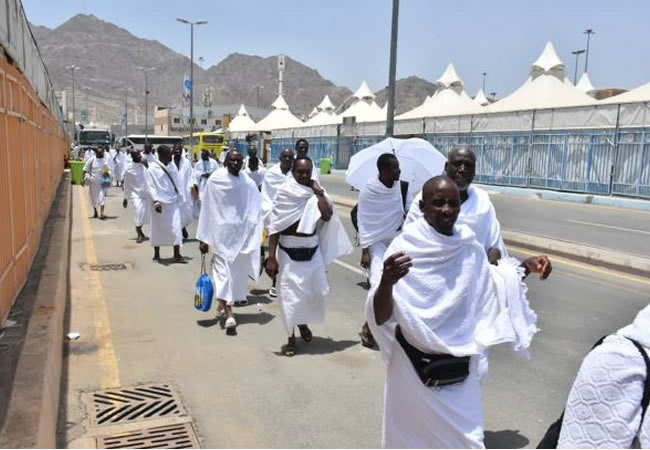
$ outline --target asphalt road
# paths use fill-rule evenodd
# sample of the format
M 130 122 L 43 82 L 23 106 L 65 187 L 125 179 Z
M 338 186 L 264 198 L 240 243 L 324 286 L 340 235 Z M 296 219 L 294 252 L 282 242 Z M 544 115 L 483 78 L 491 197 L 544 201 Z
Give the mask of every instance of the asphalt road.
M 80 401 L 81 391 L 151 382 L 170 382 L 176 387 L 193 417 L 204 447 L 380 447 L 383 388 L 385 369 L 378 352 L 361 347 L 358 337 L 366 294 L 358 265 L 359 249 L 329 267 L 330 294 L 326 324 L 313 326 L 315 340 L 308 345 L 299 340 L 298 354 L 290 360 L 279 353 L 287 339 L 278 314 L 278 304 L 265 295 L 270 281 L 265 277 L 250 286 L 249 306 L 237 308 L 237 336 L 228 336 L 212 313 L 199 313 L 192 308 L 193 286 L 199 274 L 200 260 L 197 242 L 188 242 L 182 252 L 193 259 L 183 266 L 152 263 L 149 243 L 135 244 L 131 209 L 124 211 L 116 188 L 108 199 L 107 214 L 115 217 L 105 221 L 89 220 L 80 204 L 79 187 L 74 188 L 70 305 L 66 331 L 81 332 L 79 340 L 67 341 L 59 434 L 59 446 L 87 446 L 84 408 Z M 552 278 L 544 283 L 532 277 L 528 280 L 529 298 L 539 317 L 540 333 L 536 336 L 529 361 L 518 358 L 504 348 L 493 349 L 490 358 L 490 374 L 484 386 L 484 412 L 487 446 L 512 448 L 536 445 L 546 427 L 559 415 L 581 358 L 598 338 L 630 322 L 650 298 L 648 281 L 574 263 L 556 261 Z M 130 263 L 127 271 L 93 272 L 82 271 L 83 264 L 95 260 L 99 263 Z M 352 235 L 347 210 L 340 213 Z M 163 257 L 171 256 L 171 249 L 163 249 Z
M 590 205 L 540 199 L 515 197 L 499 194 L 491 194 L 491 199 L 495 207 L 502 229 L 518 231 L 595 247 L 610 249 L 650 259 L 650 212 L 615 208 L 606 206 Z M 350 190 L 342 174 L 322 175 L 322 184 L 330 193 L 356 199 L 358 192 Z

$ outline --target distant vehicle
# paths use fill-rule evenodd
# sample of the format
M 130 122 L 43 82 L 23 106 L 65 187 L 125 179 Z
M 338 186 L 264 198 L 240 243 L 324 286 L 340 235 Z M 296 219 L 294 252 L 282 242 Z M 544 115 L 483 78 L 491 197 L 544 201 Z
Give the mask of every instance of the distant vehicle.
M 170 146 L 172 146 L 178 143 L 183 143 L 183 138 L 180 136 L 169 136 L 147 135 L 145 140 L 145 135 L 130 135 L 128 136 L 123 136 L 116 139 L 115 146 L 124 149 L 129 146 L 133 146 L 137 150 L 143 150 L 146 141 L 153 145 L 154 149 L 163 144 Z
M 193 134 L 191 142 L 190 141 L 190 135 L 183 136 L 183 146 L 189 151 L 192 146 L 193 159 L 198 159 L 203 149 L 208 150 L 217 158 L 219 158 L 223 149 L 228 146 L 228 141 L 222 133 L 210 132 L 199 132 Z
M 111 133 L 108 129 L 96 128 L 85 128 L 78 131 L 79 144 L 83 149 L 90 148 L 96 148 L 102 145 L 111 145 L 112 141 L 112 137 Z

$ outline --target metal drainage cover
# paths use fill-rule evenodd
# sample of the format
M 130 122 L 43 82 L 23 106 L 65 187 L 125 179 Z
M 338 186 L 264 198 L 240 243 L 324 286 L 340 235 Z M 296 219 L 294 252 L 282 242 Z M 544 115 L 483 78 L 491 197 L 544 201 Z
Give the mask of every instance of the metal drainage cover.
M 89 414 L 90 426 L 102 426 L 122 424 L 142 421 L 152 419 L 186 416 L 187 413 L 178 396 L 168 384 L 148 384 L 129 388 L 109 389 L 86 394 L 87 409 Z
M 128 268 L 127 264 L 122 263 L 118 263 L 116 264 L 92 264 L 87 266 L 90 271 L 114 271 L 127 270 Z
M 181 423 L 183 424 L 170 425 L 143 429 L 130 432 L 125 432 L 107 436 L 100 436 L 96 438 L 97 448 L 113 449 L 120 448 L 200 448 L 199 443 L 191 423 Z

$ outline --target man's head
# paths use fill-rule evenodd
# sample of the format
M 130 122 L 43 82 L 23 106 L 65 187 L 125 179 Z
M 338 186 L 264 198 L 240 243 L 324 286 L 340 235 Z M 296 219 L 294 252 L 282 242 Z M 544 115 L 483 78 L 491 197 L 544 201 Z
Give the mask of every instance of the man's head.
M 98 146 L 96 150 L 95 148 L 95 154 L 96 158 L 100 159 L 104 157 L 105 151 L 104 147 L 100 146 Z
M 131 157 L 133 162 L 138 163 L 140 163 L 142 159 L 141 153 L 139 151 L 131 149 L 130 152 Z
M 292 169 L 292 173 L 296 181 L 300 184 L 306 186 L 310 185 L 313 167 L 313 164 L 311 159 L 305 156 L 301 157 L 298 157 L 294 160 Z
M 280 154 L 280 166 L 283 173 L 287 173 L 292 167 L 294 160 L 294 152 L 289 148 L 285 148 Z
M 377 160 L 377 167 L 379 172 L 379 176 L 380 180 L 386 183 L 390 183 L 394 182 L 399 181 L 401 172 L 400 169 L 399 162 L 396 156 L 390 153 L 383 153 Z
M 210 151 L 206 149 L 203 149 L 201 152 L 201 159 L 204 161 L 208 161 L 210 157 Z
M 169 164 L 171 162 L 172 158 L 172 151 L 170 147 L 164 144 L 158 146 L 157 151 L 158 155 L 158 159 L 165 165 Z
M 458 146 L 452 148 L 449 152 L 447 161 L 445 165 L 445 172 L 457 185 L 460 191 L 466 191 L 472 181 L 475 175 L 476 157 L 473 151 L 467 146 Z
M 248 155 L 249 159 L 256 159 L 257 157 L 257 150 L 255 146 L 250 146 L 248 149 Z
M 146 154 L 148 154 L 152 153 L 153 149 L 153 148 L 152 144 L 148 144 L 148 143 L 144 145 L 144 153 Z
M 172 151 L 174 159 L 176 163 L 180 162 L 181 159 L 183 155 L 183 150 L 181 145 L 175 144 Z
M 241 153 L 238 151 L 233 149 L 228 152 L 225 162 L 228 171 L 233 175 L 238 176 L 241 169 L 243 165 L 243 159 Z
M 441 234 L 451 235 L 456 221 L 460 211 L 460 197 L 458 187 L 454 181 L 446 175 L 441 175 L 429 179 L 424 185 L 422 191 L 422 199 L 419 204 L 421 210 L 427 222 Z
M 296 141 L 295 147 L 296 153 L 296 157 L 299 158 L 307 155 L 309 148 L 309 144 L 307 140 L 305 139 L 298 139 L 300 140 Z

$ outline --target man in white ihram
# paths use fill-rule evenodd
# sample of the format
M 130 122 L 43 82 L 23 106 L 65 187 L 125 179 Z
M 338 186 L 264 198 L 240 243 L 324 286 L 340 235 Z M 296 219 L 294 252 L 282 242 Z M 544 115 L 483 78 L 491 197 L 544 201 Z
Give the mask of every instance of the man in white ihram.
M 99 217 L 101 221 L 105 219 L 104 211 L 105 207 L 105 200 L 110 183 L 107 185 L 103 184 L 103 178 L 106 176 L 111 178 L 114 172 L 114 167 L 110 158 L 105 155 L 105 149 L 100 146 L 95 150 L 93 154 L 86 162 L 83 168 L 82 175 L 83 185 L 89 184 L 89 197 L 94 211 L 93 218 Z M 100 213 L 96 212 L 98 207 L 100 208 Z M 92 152 L 88 151 L 89 155 Z
M 227 316 L 225 324 L 226 329 L 236 328 L 237 324 L 231 307 L 238 302 L 246 301 L 248 276 L 257 281 L 260 273 L 260 249 L 262 232 L 261 215 L 261 196 L 255 183 L 241 171 L 243 162 L 241 154 L 234 149 L 227 154 L 226 167 L 216 170 L 208 180 L 203 196 L 197 232 L 201 253 L 206 254 L 211 247 L 213 254 L 212 264 L 215 287 L 215 297 L 218 301 L 217 312 L 219 318 L 224 312 Z
M 369 282 L 372 287 L 379 282 L 386 250 L 394 238 L 401 232 L 406 213 L 405 206 L 410 204 L 411 196 L 408 192 L 408 183 L 400 181 L 400 169 L 399 162 L 396 156 L 390 153 L 386 153 L 379 156 L 377 160 L 378 176 L 370 179 L 359 193 L 357 218 L 358 224 L 360 245 L 362 249 L 361 266 L 369 271 Z M 366 321 L 363 326 L 360 333 L 362 345 L 370 348 L 376 345 Z
M 149 195 L 153 202 L 153 210 L 151 216 L 151 231 L 150 242 L 154 249 L 154 255 L 153 260 L 160 261 L 160 246 L 173 246 L 174 251 L 173 262 L 178 263 L 185 263 L 184 257 L 179 253 L 182 242 L 181 212 L 180 208 L 183 201 L 183 194 L 179 187 L 178 172 L 175 164 L 172 163 L 172 151 L 167 145 L 159 145 L 158 150 L 158 158 L 149 164 L 146 174 L 146 178 Z
M 134 209 L 134 218 L 137 236 L 137 243 L 141 243 L 147 239 L 143 231 L 143 226 L 149 224 L 151 220 L 151 201 L 146 182 L 146 174 L 147 168 L 143 165 L 141 153 L 132 149 L 131 154 L 131 161 L 127 163 L 123 180 L 124 194 L 123 207 L 126 208 L 130 199 Z
M 366 317 L 387 366 L 383 436 L 383 446 L 389 448 L 483 448 L 483 427 L 480 385 L 476 359 L 487 347 L 510 342 L 516 351 L 527 351 L 536 330 L 536 315 L 529 307 L 522 278 L 529 272 L 540 273 L 542 280 L 551 273 L 551 262 L 544 256 L 530 258 L 521 263 L 513 258 L 503 258 L 495 265 L 489 264 L 484 249 L 468 226 L 455 224 L 460 210 L 459 189 L 447 175 L 431 178 L 424 186 L 420 206 L 425 216 L 404 227 L 403 231 L 389 246 L 381 280 L 370 292 L 366 304 Z
M 329 290 L 325 269 L 336 258 L 352 251 L 352 245 L 345 232 L 331 201 L 317 182 L 311 178 L 313 165 L 309 157 L 295 159 L 293 165 L 292 176 L 280 187 L 273 205 L 269 226 L 269 257 L 265 267 L 267 274 L 271 277 L 277 276 L 281 316 L 289 337 L 287 345 L 283 349 L 283 353 L 290 357 L 295 355 L 297 349 L 294 328 L 298 326 L 301 337 L 306 343 L 312 341 L 312 333 L 307 324 L 324 322 L 326 309 L 326 300 Z

